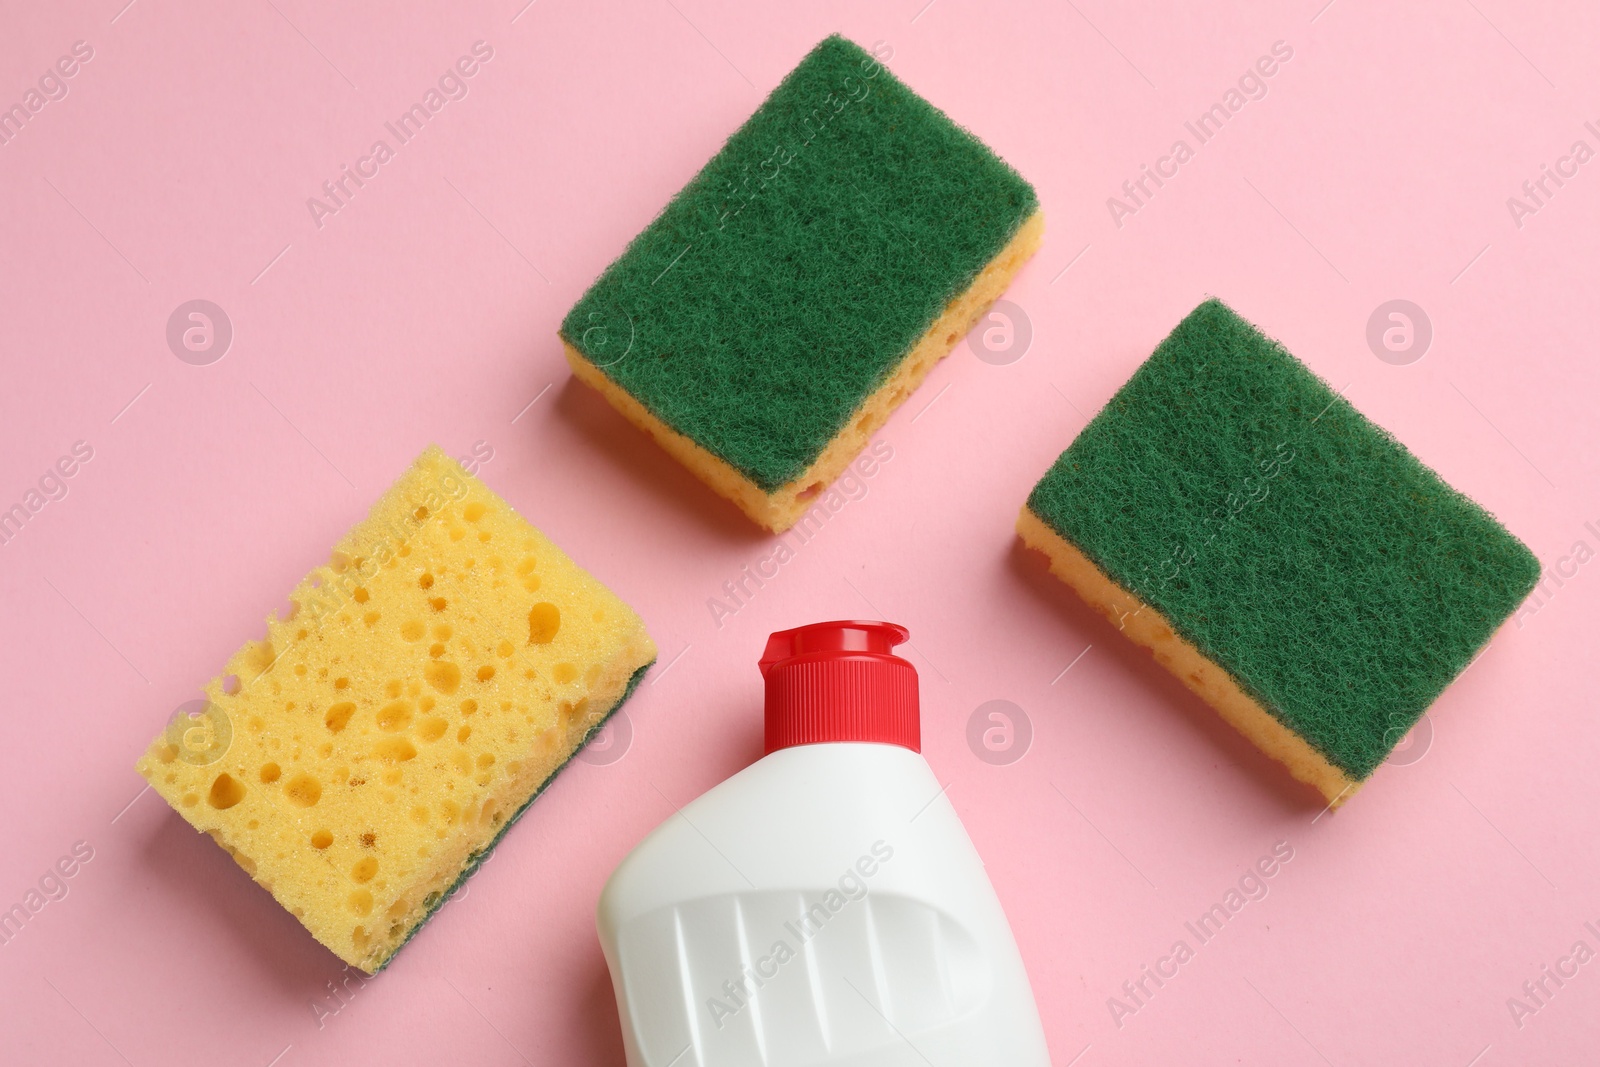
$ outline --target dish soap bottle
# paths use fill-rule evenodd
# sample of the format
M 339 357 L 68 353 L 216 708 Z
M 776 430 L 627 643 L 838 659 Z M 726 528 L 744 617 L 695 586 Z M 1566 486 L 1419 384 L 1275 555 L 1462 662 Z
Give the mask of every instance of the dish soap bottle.
M 765 680 L 765 757 L 685 806 L 630 853 L 610 877 L 598 902 L 597 927 L 616 992 L 629 1067 L 720 1067 L 830 1065 L 861 1067 L 1048 1067 L 1047 1045 L 1019 952 L 979 856 L 921 751 L 916 669 L 891 651 L 909 632 L 889 622 L 818 623 L 772 634 L 759 665 Z

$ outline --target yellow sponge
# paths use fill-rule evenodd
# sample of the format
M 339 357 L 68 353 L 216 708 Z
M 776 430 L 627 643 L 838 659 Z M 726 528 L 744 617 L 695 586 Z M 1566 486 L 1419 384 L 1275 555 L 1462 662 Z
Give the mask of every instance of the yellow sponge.
M 287 618 L 270 617 L 266 638 L 238 650 L 221 676 L 207 685 L 204 711 L 176 717 L 137 764 L 139 772 L 194 828 L 207 832 L 341 960 L 371 973 L 382 967 L 627 694 L 657 653 L 637 614 L 435 446 L 430 447 L 292 594 Z

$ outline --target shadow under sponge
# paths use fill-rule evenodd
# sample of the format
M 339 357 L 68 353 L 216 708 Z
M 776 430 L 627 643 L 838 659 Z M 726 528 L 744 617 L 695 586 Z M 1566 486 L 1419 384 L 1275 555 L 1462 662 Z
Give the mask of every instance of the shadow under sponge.
M 1283 348 L 1215 299 L 1188 314 L 1035 486 L 1017 523 L 1024 542 L 1049 556 L 1052 570 L 1258 745 L 1337 806 L 1375 770 L 1447 685 L 1469 664 L 1539 579 L 1540 567 L 1532 553 L 1480 506 L 1445 483 L 1384 429 L 1370 422 Z
M 976 138 L 896 79 L 870 53 L 834 35 L 815 47 L 584 295 L 559 327 L 573 371 L 711 486 L 771 530 L 787 529 L 993 302 L 1039 243 L 1044 223 L 1033 188 Z

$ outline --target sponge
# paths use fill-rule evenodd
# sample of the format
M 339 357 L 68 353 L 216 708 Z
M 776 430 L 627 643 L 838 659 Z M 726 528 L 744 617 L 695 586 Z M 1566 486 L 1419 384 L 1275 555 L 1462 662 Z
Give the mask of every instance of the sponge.
M 1047 554 L 1053 571 L 1262 749 L 1338 806 L 1368 778 L 1450 681 L 1468 665 L 1538 580 L 1539 566 L 1531 552 L 1478 505 L 1445 483 L 1387 432 L 1366 419 L 1282 347 L 1214 299 L 1186 317 L 1064 452 L 1030 494 L 1016 527 L 1024 543 Z
M 859 46 L 835 35 L 820 43 L 591 287 L 564 319 L 559 332 L 572 370 L 683 464 L 763 526 L 778 532 L 791 526 L 1001 293 L 1039 244 L 1044 225 L 1033 188 L 966 130 L 911 91 Z
M 269 618 L 265 640 L 247 643 L 207 687 L 204 711 L 176 716 L 136 767 L 194 828 L 208 833 L 337 957 L 369 973 L 380 969 L 457 884 L 470 873 L 549 780 L 628 694 L 657 653 L 637 614 L 435 446 L 429 448 L 291 595 L 288 615 Z

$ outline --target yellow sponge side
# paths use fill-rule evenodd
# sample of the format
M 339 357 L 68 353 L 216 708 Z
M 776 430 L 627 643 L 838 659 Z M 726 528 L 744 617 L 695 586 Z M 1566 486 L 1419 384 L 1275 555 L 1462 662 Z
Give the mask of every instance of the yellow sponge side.
M 197 717 L 179 717 L 152 743 L 137 769 L 187 821 L 211 835 L 321 942 L 346 962 L 369 972 L 382 966 L 476 859 L 623 697 L 635 673 L 655 659 L 655 648 L 636 613 L 436 447 L 430 447 L 293 593 L 287 618 L 270 617 L 265 641 L 247 643 L 205 689 L 208 705 Z
M 701 444 L 665 423 L 573 346 L 563 340 L 567 360 L 575 376 L 601 393 L 619 412 L 721 496 L 733 502 L 753 520 L 774 533 L 791 528 L 814 503 L 819 494 L 836 479 L 934 367 L 977 322 L 1006 289 L 1016 273 L 1038 249 L 1044 232 L 1044 213 L 1036 210 L 963 293 L 954 298 L 887 378 L 853 412 L 850 419 L 799 477 L 769 493 Z
M 1345 774 L 1247 694 L 1224 669 L 1202 654 L 1195 646 L 1176 634 L 1166 617 L 1107 577 L 1084 554 L 1024 506 L 1015 527 L 1024 544 L 1045 554 L 1052 572 L 1135 643 L 1147 648 L 1158 662 L 1216 710 L 1232 726 L 1252 741 L 1262 752 L 1286 766 L 1294 777 L 1316 788 L 1335 809 L 1355 793 L 1361 783 Z

